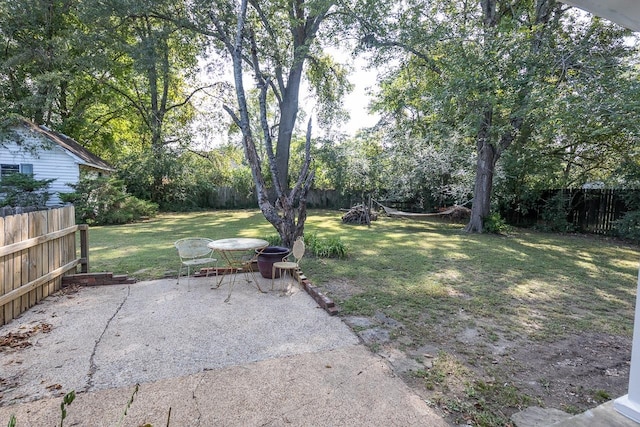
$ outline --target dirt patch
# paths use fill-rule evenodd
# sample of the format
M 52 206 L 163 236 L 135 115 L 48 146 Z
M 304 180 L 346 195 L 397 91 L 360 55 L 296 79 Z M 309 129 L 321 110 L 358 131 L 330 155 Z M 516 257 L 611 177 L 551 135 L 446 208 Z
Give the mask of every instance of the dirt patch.
M 420 337 L 414 336 L 400 323 L 379 312 L 370 317 L 344 317 L 345 321 L 372 350 L 387 360 L 396 373 L 421 397 L 442 410 L 452 424 L 467 423 L 471 425 L 512 425 L 508 420 L 511 415 L 529 406 L 539 406 L 558 409 L 570 413 L 579 413 L 627 393 L 630 367 L 631 338 L 597 333 L 585 333 L 544 343 L 527 341 L 518 336 L 502 334 L 490 321 L 476 319 L 469 325 L 470 318 L 456 319 L 465 325 L 450 336 L 437 342 L 422 342 Z M 499 412 L 501 416 L 492 419 L 489 424 L 476 423 L 471 414 Z
M 323 289 L 334 298 L 342 300 L 348 299 L 348 298 L 362 293 L 364 292 L 350 280 L 336 280 L 322 285 Z
M 521 390 L 541 400 L 545 406 L 572 411 L 583 411 L 611 399 L 626 394 L 628 388 L 631 348 L 630 338 L 600 334 L 586 333 L 581 335 L 569 337 L 558 341 L 544 344 L 530 344 L 513 351 L 512 356 L 520 368 L 513 371 L 512 378 Z

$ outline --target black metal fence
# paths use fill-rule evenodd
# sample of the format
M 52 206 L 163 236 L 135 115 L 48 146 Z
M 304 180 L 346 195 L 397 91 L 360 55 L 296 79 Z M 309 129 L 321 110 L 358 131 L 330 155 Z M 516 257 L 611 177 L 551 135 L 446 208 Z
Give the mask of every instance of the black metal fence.
M 621 196 L 623 192 L 609 189 L 601 190 L 577 190 L 571 194 L 571 201 L 568 220 L 576 226 L 578 230 L 598 234 L 610 234 L 614 231 L 615 225 L 615 221 L 621 218 L 628 210 L 626 204 Z
M 626 201 L 631 197 L 640 197 L 640 190 L 588 189 L 565 189 L 561 190 L 550 190 L 543 192 L 541 196 L 526 213 L 507 210 L 504 215 L 511 224 L 528 226 L 547 223 L 555 216 L 563 216 L 567 223 L 572 225 L 575 230 L 581 232 L 606 235 L 614 233 L 617 220 L 621 219 L 629 209 Z

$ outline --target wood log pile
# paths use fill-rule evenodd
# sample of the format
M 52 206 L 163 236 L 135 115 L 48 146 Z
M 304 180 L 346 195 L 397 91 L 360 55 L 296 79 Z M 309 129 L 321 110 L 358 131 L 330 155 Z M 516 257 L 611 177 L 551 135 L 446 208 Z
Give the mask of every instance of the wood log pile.
M 438 209 L 441 215 L 449 219 L 450 221 L 455 222 L 463 221 L 469 219 L 471 215 L 471 209 L 458 205 L 442 208 Z
M 360 224 L 364 224 L 369 225 L 371 221 L 377 220 L 377 213 L 373 211 L 363 204 L 359 204 L 354 206 L 345 213 L 342 217 L 342 223 Z

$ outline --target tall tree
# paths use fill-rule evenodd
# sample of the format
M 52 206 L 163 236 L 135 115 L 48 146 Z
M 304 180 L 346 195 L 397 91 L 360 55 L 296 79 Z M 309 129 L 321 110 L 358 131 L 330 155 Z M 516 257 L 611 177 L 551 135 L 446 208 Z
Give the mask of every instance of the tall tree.
M 348 88 L 345 75 L 338 64 L 333 64 L 321 55 L 317 40 L 323 22 L 327 19 L 334 4 L 333 0 L 303 0 L 269 1 L 245 0 L 238 3 L 234 1 L 214 3 L 213 8 L 209 3 L 206 18 L 213 24 L 205 32 L 216 40 L 232 58 L 237 106 L 227 105 L 226 109 L 242 132 L 242 140 L 247 160 L 251 168 L 256 187 L 258 203 L 265 217 L 278 230 L 284 245 L 290 247 L 298 236 L 302 235 L 306 216 L 306 195 L 313 181 L 313 172 L 310 167 L 311 159 L 311 120 L 307 124 L 305 158 L 294 182 L 289 182 L 290 147 L 298 116 L 300 91 L 306 70 L 314 70 L 307 76 L 320 98 L 333 90 L 337 97 Z M 250 104 L 244 78 L 247 70 L 251 70 L 257 86 L 261 136 L 254 135 L 251 124 Z M 275 201 L 270 200 L 257 145 L 264 143 L 272 186 L 276 195 Z M 268 97 L 273 96 L 277 103 L 276 125 L 270 124 Z M 332 65 L 335 72 L 322 73 L 317 71 L 324 66 L 329 71 L 328 64 Z M 326 85 L 327 81 L 334 81 L 336 85 Z M 314 66 L 304 67 L 311 62 Z
M 72 113 L 74 99 L 78 98 L 74 93 L 74 83 L 80 76 L 83 66 L 82 57 L 87 47 L 80 36 L 83 32 L 83 27 L 77 17 L 77 3 L 73 1 L 57 0 L 25 0 L 15 1 L 1 0 L 0 5 L 0 96 L 3 100 L 0 110 L 0 114 L 14 113 L 30 119 L 39 124 L 62 124 Z
M 500 61 L 513 56 L 514 52 L 507 50 L 513 42 L 518 42 L 522 46 L 514 53 L 521 57 L 510 61 L 510 73 L 518 72 L 518 76 L 511 74 L 509 81 L 512 86 L 508 103 L 497 103 L 492 101 L 500 98 L 501 85 L 491 86 L 483 93 L 479 109 L 480 121 L 476 137 L 477 157 L 474 197 L 470 221 L 465 230 L 469 232 L 482 232 L 484 218 L 488 217 L 491 209 L 491 198 L 496 164 L 503 152 L 509 148 L 519 135 L 528 118 L 531 107 L 532 90 L 538 80 L 544 77 L 549 71 L 543 64 L 541 51 L 547 46 L 553 32 L 557 27 L 560 6 L 553 0 L 539 0 L 519 10 L 497 0 L 482 0 L 482 22 L 480 44 L 481 57 L 489 59 L 493 64 L 498 65 Z M 525 40 L 513 34 L 514 29 L 527 31 Z M 511 43 L 504 43 L 507 38 Z
M 95 56 L 93 74 L 94 79 L 109 90 L 112 95 L 127 113 L 126 118 L 129 127 L 136 130 L 135 140 L 120 141 L 133 147 L 147 165 L 151 173 L 149 193 L 151 200 L 162 204 L 167 190 L 166 185 L 175 173 L 173 149 L 189 142 L 188 124 L 193 117 L 191 102 L 193 95 L 208 85 L 191 87 L 198 64 L 198 56 L 203 49 L 202 38 L 199 34 L 157 15 L 183 14 L 183 2 L 135 2 L 126 0 L 97 1 L 87 13 L 87 18 L 94 16 L 94 39 L 99 48 L 100 54 Z
M 71 136 L 100 155 L 113 159 L 109 154 L 118 151 L 114 147 L 118 137 L 124 134 L 122 127 L 109 129 L 109 123 L 125 117 L 127 110 L 95 75 L 113 75 L 118 73 L 111 62 L 104 60 L 105 44 L 96 39 L 97 23 L 108 18 L 97 13 L 104 11 L 90 1 L 82 2 L 75 0 L 0 0 L 0 97 L 4 102 L 0 103 L 0 115 L 14 114 L 54 128 Z
M 363 44 L 384 54 L 401 50 L 408 54 L 400 66 L 403 74 L 393 74 L 389 80 L 394 85 L 404 78 L 408 92 L 395 91 L 391 97 L 388 82 L 381 95 L 388 96 L 385 107 L 396 120 L 412 121 L 411 130 L 424 133 L 426 129 L 443 132 L 445 139 L 456 134 L 464 141 L 475 144 L 476 160 L 472 216 L 466 228 L 468 232 L 482 232 L 483 219 L 489 215 L 494 179 L 499 159 L 512 147 L 525 147 L 537 139 L 549 145 L 556 143 L 561 132 L 577 135 L 576 129 L 560 128 L 549 113 L 562 96 L 568 96 L 586 76 L 575 78 L 597 61 L 606 67 L 614 67 L 625 54 L 625 50 L 615 49 L 608 58 L 597 57 L 596 61 L 587 54 L 593 41 L 589 35 L 576 30 L 569 7 L 551 0 L 533 0 L 513 3 L 499 0 L 482 0 L 477 2 L 415 1 L 393 13 L 382 29 L 363 23 Z M 596 20 L 592 20 L 599 48 L 606 44 L 612 47 L 610 38 L 621 40 L 622 33 L 615 27 L 603 26 Z M 605 87 L 606 80 L 600 72 L 600 77 L 591 79 L 592 89 Z M 582 110 L 579 116 L 584 123 L 586 115 Z M 571 107 L 571 115 L 579 110 Z

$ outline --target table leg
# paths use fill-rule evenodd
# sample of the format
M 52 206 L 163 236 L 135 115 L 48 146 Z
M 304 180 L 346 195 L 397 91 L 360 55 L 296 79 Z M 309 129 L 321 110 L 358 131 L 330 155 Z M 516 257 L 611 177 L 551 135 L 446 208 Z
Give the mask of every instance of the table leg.
M 266 292 L 261 289 L 259 282 L 256 277 L 254 272 L 251 267 L 254 261 L 256 261 L 259 254 L 255 253 L 248 259 L 243 259 L 242 254 L 237 251 L 229 251 L 219 250 L 221 257 L 225 262 L 231 275 L 229 279 L 229 291 L 225 303 L 230 301 L 232 291 L 235 285 L 237 275 L 241 270 L 248 284 L 253 282 L 259 291 L 263 293 Z M 220 287 L 224 278 L 222 274 L 215 289 Z
M 261 293 L 266 293 L 261 288 L 259 284 L 259 280 L 257 280 L 255 271 L 252 268 L 253 262 L 257 260 L 257 254 L 248 260 L 243 263 L 242 269 L 245 276 L 245 280 L 249 283 L 253 282 L 257 288 Z
M 229 302 L 231 297 L 232 291 L 235 285 L 236 275 L 238 273 L 232 273 L 230 278 L 229 279 L 230 283 L 229 284 L 229 291 L 227 297 L 224 301 L 226 303 L 228 303 Z
M 216 289 L 220 288 L 221 285 L 224 278 L 224 274 L 220 274 L 219 277 L 218 279 L 217 277 L 217 284 L 216 286 L 212 286 L 211 289 Z
M 251 259 L 249 266 L 251 266 L 255 260 L 257 262 L 259 255 L 267 248 L 265 247 L 258 249 L 259 252 L 255 252 L 255 253 Z M 261 293 L 265 293 L 266 292 L 261 289 L 259 284 L 259 280 L 256 280 L 255 271 L 251 270 L 252 275 L 257 288 Z

